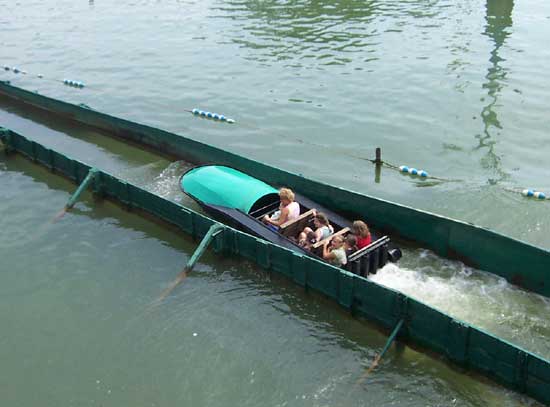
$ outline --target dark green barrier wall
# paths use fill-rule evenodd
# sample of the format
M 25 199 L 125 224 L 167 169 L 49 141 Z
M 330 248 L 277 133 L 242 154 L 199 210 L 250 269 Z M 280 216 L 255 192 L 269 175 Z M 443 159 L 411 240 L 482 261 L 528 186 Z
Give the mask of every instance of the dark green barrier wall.
M 479 371 L 513 389 L 526 393 L 544 403 L 550 403 L 550 362 L 462 322 L 402 294 L 322 262 L 274 245 L 225 226 L 224 232 L 215 239 L 215 249 L 244 257 L 269 270 L 281 273 L 307 289 L 314 289 L 333 299 L 356 314 L 377 322 L 387 328 L 392 328 L 399 320 L 404 319 L 405 323 L 400 333 L 401 338 L 420 345 L 444 355 L 459 365 Z M 214 221 L 187 208 L 118 179 L 109 174 L 99 171 L 93 185 L 94 191 L 122 203 L 129 208 L 138 208 L 179 227 L 186 233 L 198 238 L 204 236 Z M 13 149 L 77 182 L 81 182 L 90 170 L 89 166 L 46 148 L 15 133 L 0 131 L 0 138 L 7 147 L 7 151 Z
M 0 82 L 0 94 L 97 128 L 116 136 L 143 144 L 173 156 L 197 163 L 213 163 L 229 165 L 275 185 L 286 185 L 350 218 L 362 218 L 388 234 L 400 235 L 404 238 L 413 240 L 443 256 L 459 259 L 472 266 L 500 275 L 515 284 L 546 296 L 550 298 L 550 252 L 475 226 L 382 200 L 363 195 L 306 179 L 302 177 L 166 131 L 142 125 L 53 99 L 14 87 L 5 82 Z

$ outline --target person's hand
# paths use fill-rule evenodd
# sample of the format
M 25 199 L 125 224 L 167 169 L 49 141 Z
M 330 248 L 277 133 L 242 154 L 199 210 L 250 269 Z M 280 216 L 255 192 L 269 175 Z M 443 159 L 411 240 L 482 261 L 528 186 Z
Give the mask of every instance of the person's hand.
M 268 223 L 268 221 L 269 217 L 266 215 L 264 215 L 263 219 L 262 217 L 262 222 L 264 223 Z

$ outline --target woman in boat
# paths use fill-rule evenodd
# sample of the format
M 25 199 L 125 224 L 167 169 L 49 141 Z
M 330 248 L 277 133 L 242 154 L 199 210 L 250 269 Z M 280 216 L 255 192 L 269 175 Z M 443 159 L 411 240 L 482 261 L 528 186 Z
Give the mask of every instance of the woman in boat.
M 340 267 L 346 264 L 347 260 L 346 253 L 344 247 L 344 240 L 342 236 L 337 235 L 331 239 L 330 244 L 330 249 L 328 246 L 328 242 L 325 243 L 323 247 L 323 259 L 327 261 L 331 264 Z
M 356 237 L 357 245 L 357 249 L 359 250 L 369 245 L 372 241 L 371 235 L 368 227 L 366 223 L 360 220 L 357 220 L 353 222 L 352 228 L 353 232 Z
M 333 228 L 325 214 L 321 212 L 318 212 L 313 219 L 315 229 L 314 232 L 310 227 L 305 227 L 303 231 L 299 234 L 298 239 L 299 245 L 306 239 L 308 234 L 313 231 L 315 234 L 315 237 L 318 242 L 330 236 L 334 232 Z
M 293 220 L 299 217 L 300 213 L 300 207 L 298 203 L 299 202 L 295 202 L 295 196 L 292 190 L 285 188 L 281 188 L 279 191 L 280 202 L 279 213 L 275 212 L 274 216 L 268 217 L 270 216 L 266 215 L 262 219 L 264 223 L 269 224 L 267 225 L 277 231 L 281 225 L 290 220 Z

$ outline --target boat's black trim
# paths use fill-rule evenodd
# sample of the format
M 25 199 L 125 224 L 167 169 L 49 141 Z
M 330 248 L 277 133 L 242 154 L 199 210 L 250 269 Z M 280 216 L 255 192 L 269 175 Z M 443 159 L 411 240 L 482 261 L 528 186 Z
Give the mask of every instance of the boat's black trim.
M 228 223 L 246 232 L 254 235 L 283 247 L 296 251 L 310 255 L 313 255 L 289 239 L 277 232 L 267 227 L 261 222 L 239 210 L 222 206 L 206 204 L 202 202 L 198 202 L 206 211 L 211 213 L 218 218 L 223 218 Z

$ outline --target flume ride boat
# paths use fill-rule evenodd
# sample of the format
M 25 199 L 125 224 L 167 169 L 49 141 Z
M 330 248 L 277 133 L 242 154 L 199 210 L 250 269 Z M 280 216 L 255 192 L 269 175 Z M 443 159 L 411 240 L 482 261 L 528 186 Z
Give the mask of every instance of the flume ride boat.
M 277 189 L 270 185 L 233 168 L 219 165 L 204 165 L 195 167 L 182 174 L 180 185 L 183 191 L 197 202 L 205 211 L 221 221 L 239 229 L 281 246 L 313 257 L 322 258 L 323 245 L 336 236 L 344 237 L 351 232 L 352 221 L 295 192 L 296 200 L 300 205 L 300 216 L 282 224 L 277 232 L 261 221 L 264 216 L 271 216 L 279 209 L 280 201 Z M 365 277 L 383 267 L 388 261 L 395 262 L 401 257 L 401 250 L 392 244 L 388 236 L 380 236 L 371 232 L 372 242 L 367 246 L 353 253 L 348 259 L 344 269 Z M 335 231 L 328 237 L 313 244 L 309 250 L 298 244 L 297 236 L 307 226 L 312 227 L 314 215 L 321 212 L 326 215 Z

